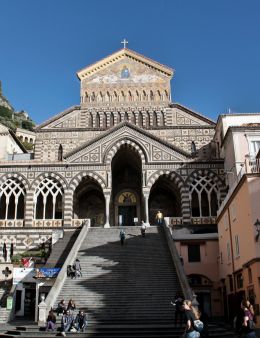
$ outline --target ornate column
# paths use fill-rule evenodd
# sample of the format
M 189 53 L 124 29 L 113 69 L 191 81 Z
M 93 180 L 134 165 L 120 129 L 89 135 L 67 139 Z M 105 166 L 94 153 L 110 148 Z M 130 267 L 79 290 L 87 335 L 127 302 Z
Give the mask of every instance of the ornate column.
M 36 210 L 36 202 L 35 204 L 34 202 L 34 191 L 30 190 L 26 192 L 25 200 L 24 219 L 24 226 L 27 227 L 32 227 L 33 225 L 33 219 L 34 219 L 36 215 L 34 215 L 34 210 Z M 35 209 L 34 207 L 34 203 L 35 205 Z
M 189 191 L 188 187 L 184 186 L 182 186 L 180 191 L 181 195 L 181 205 L 183 221 L 184 224 L 192 222 L 191 221 L 191 213 L 190 202 Z
M 63 222 L 63 226 L 72 226 L 73 212 L 73 190 L 69 189 L 68 189 L 64 191 L 64 203 Z
M 143 189 L 143 193 L 145 206 L 145 222 L 146 226 L 150 226 L 149 219 L 149 204 L 148 206 L 149 199 L 149 195 L 150 191 L 147 189 Z
M 111 191 L 109 190 L 105 192 L 104 191 L 105 201 L 105 215 L 106 219 L 105 221 L 104 228 L 109 228 L 110 226 L 109 220 L 110 216 L 110 203 Z

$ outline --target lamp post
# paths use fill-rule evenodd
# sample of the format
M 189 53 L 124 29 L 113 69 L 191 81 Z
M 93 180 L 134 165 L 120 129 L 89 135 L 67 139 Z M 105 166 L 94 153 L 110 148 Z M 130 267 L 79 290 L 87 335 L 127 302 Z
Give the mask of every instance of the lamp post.
M 260 234 L 260 222 L 258 218 L 254 224 L 255 228 L 256 228 L 257 234 L 255 238 L 255 239 L 257 242 Z

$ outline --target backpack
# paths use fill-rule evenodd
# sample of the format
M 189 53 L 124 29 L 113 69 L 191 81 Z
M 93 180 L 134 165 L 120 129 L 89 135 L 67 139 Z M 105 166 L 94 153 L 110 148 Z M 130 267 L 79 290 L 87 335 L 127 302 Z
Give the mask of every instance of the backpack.
M 199 320 L 194 320 L 194 329 L 199 332 L 203 332 L 202 331 L 204 327 L 204 325 L 202 321 L 198 319 Z

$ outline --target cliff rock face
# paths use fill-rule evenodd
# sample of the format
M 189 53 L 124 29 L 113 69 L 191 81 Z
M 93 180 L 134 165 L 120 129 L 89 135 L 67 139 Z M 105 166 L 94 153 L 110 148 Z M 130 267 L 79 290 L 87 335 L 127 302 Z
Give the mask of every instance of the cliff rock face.
M 3 96 L 2 91 L 2 84 L 0 80 L 0 106 L 5 107 L 11 110 L 13 110 L 13 108 L 10 104 L 8 100 Z

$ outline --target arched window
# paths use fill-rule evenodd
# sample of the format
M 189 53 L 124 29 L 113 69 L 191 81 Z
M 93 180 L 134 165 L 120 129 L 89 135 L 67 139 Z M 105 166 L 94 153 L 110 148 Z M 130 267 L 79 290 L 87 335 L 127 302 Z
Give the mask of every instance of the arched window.
M 89 127 L 93 127 L 93 117 L 92 113 L 89 113 L 88 121 L 88 125 Z
M 61 144 L 60 143 L 58 150 L 58 161 L 62 161 L 63 159 L 63 148 Z
M 118 102 L 119 101 L 119 97 L 116 91 L 114 91 L 114 98 L 115 102 Z
M 162 97 L 160 92 L 158 89 L 157 93 L 157 97 L 158 99 L 156 100 L 161 101 L 162 99 Z
M 25 189 L 22 183 L 17 179 L 7 179 L 2 185 L 0 189 L 0 219 L 24 219 L 24 205 Z
M 112 113 L 110 113 L 110 125 L 111 127 L 114 126 L 115 122 L 114 121 L 114 114 Z
M 96 127 L 100 127 L 100 116 L 98 112 L 96 115 Z
M 192 182 L 189 189 L 190 193 L 191 208 L 192 212 L 192 216 L 199 217 L 212 216 L 216 216 L 218 208 L 220 204 L 220 193 L 216 182 L 214 182 L 211 178 L 206 176 L 196 177 Z
M 147 99 L 147 95 L 144 89 L 143 92 L 143 101 L 146 101 Z
M 87 92 L 85 92 L 85 95 L 84 102 L 89 102 L 89 96 Z
M 34 214 L 36 219 L 62 219 L 63 189 L 61 183 L 51 177 L 47 177 L 40 183 L 36 189 L 34 197 L 34 203 L 35 207 Z
M 199 217 L 200 215 L 200 211 L 198 195 L 196 191 L 194 190 L 192 193 L 192 201 L 191 205 L 192 209 L 192 216 Z
M 110 102 L 111 101 L 111 97 L 109 92 L 107 90 L 106 94 L 105 99 L 106 102 Z
M 153 101 L 154 101 L 154 95 L 152 90 L 150 90 L 150 100 Z
M 92 92 L 91 98 L 91 102 L 95 102 L 96 100 L 96 96 L 94 92 Z
M 131 91 L 128 91 L 128 98 L 130 102 L 133 100 L 132 94 Z

